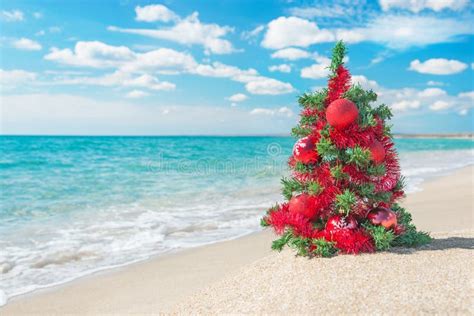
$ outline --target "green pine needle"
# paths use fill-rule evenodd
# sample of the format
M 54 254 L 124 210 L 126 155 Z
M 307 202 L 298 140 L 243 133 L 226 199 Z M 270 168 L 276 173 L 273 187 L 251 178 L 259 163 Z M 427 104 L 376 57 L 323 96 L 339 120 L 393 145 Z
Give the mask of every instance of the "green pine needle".
M 319 182 L 315 181 L 310 181 L 307 186 L 307 192 L 311 195 L 316 195 L 320 194 L 323 190 L 324 189 Z
M 333 161 L 337 159 L 339 155 L 339 151 L 334 144 L 333 145 L 330 139 L 326 137 L 322 137 L 318 143 L 316 145 L 318 154 L 322 159 L 324 161 L 328 162 Z
M 330 172 L 331 172 L 331 176 L 335 178 L 337 180 L 342 180 L 348 177 L 348 175 L 347 174 L 343 172 L 343 166 L 341 165 L 338 165 L 331 167 Z
M 282 178 L 281 181 L 283 188 L 282 193 L 284 197 L 288 200 L 290 200 L 292 196 L 296 193 L 299 193 L 303 191 L 305 187 L 302 183 L 295 179 Z
M 345 45 L 342 41 L 338 41 L 332 51 L 332 57 L 331 64 L 329 68 L 333 74 L 334 75 L 338 67 L 343 64 L 343 60 L 346 54 L 346 49 Z
M 367 169 L 367 174 L 371 176 L 380 176 L 385 175 L 386 171 L 386 168 L 384 164 L 379 164 L 375 165 L 369 165 Z
M 338 251 L 336 247 L 334 242 L 330 242 L 322 238 L 318 238 L 320 239 L 314 239 L 312 240 L 312 244 L 317 247 L 312 251 L 313 256 L 314 255 L 320 257 L 331 257 L 335 255 Z
M 310 127 L 304 127 L 299 125 L 291 129 L 291 134 L 293 137 L 300 138 L 305 137 L 310 135 L 312 131 L 312 128 Z
M 271 247 L 273 250 L 280 251 L 284 248 L 284 246 L 288 244 L 288 242 L 292 237 L 293 235 L 291 231 L 289 230 L 288 230 L 278 239 L 273 241 Z
M 384 228 L 386 227 L 381 226 L 377 226 L 367 223 L 363 225 L 365 229 L 369 232 L 372 237 L 374 241 L 375 246 L 377 250 L 382 251 L 388 250 L 390 247 L 395 238 L 395 235 L 392 230 L 388 230 Z
M 426 232 L 422 231 L 416 231 L 416 226 L 410 225 L 406 232 L 396 237 L 394 241 L 394 246 L 413 247 L 418 247 L 429 243 L 432 241 L 432 237 Z
M 365 167 L 370 163 L 371 159 L 371 154 L 369 150 L 361 147 L 360 146 L 356 146 L 353 148 L 349 148 L 345 151 L 348 157 L 348 161 L 346 161 L 350 163 L 354 163 L 358 166 L 361 167 Z
M 323 110 L 325 106 L 325 101 L 327 96 L 328 90 L 325 88 L 321 90 L 313 93 L 304 93 L 300 98 L 299 96 L 298 102 L 299 104 L 306 108 L 311 108 L 319 110 Z
M 345 213 L 348 214 L 355 203 L 356 201 L 356 197 L 354 193 L 347 189 L 342 193 L 337 195 L 336 196 L 336 203 L 335 203 L 337 208 L 344 210 Z

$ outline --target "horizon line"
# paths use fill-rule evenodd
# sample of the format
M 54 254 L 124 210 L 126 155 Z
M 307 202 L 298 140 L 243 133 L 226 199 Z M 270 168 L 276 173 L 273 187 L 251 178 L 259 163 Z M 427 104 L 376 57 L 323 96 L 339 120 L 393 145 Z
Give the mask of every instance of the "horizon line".
M 285 133 L 280 134 L 275 134 L 139 134 L 135 135 L 125 134 L 0 134 L 0 137 L 292 137 L 292 135 Z M 456 137 L 474 137 L 474 132 L 457 132 L 453 133 L 393 133 L 394 137 Z

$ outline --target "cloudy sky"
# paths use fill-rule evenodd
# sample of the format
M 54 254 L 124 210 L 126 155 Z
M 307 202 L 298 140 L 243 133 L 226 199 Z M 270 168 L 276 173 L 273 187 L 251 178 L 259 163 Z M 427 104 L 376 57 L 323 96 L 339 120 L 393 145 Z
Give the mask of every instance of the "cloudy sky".
M 342 39 L 348 43 L 349 59 L 347 64 L 355 81 L 379 93 L 379 101 L 390 105 L 396 116 L 393 122 L 395 131 L 404 133 L 455 132 L 474 131 L 474 32 L 473 3 L 468 0 L 288 1 L 236 1 L 140 1 L 128 0 L 92 1 L 16 0 L 2 2 L 0 12 L 1 33 L 0 38 L 1 130 L 2 134 L 119 134 L 123 135 L 200 134 L 285 134 L 297 123 L 299 108 L 296 101 L 298 95 L 326 85 L 328 57 L 335 40 Z

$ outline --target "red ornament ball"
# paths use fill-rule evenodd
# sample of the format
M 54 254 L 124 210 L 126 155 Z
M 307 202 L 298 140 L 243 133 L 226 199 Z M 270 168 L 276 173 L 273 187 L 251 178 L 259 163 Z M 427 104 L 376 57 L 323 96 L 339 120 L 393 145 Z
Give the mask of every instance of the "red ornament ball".
M 344 129 L 356 121 L 358 116 L 358 109 L 356 105 L 351 101 L 347 99 L 338 99 L 330 103 L 326 110 L 326 118 L 329 124 L 333 127 L 337 129 Z
M 345 217 L 341 215 L 335 215 L 331 217 L 330 217 L 327 222 L 325 227 L 326 231 L 330 233 L 341 229 L 347 229 L 352 230 L 357 228 L 358 224 L 356 220 L 353 216 L 349 216 L 351 215 Z
M 388 229 L 397 227 L 397 217 L 395 213 L 391 210 L 387 208 L 382 207 L 378 207 L 370 212 L 367 217 L 372 224 L 376 225 L 380 225 Z
M 310 195 L 306 193 L 302 193 L 300 194 L 292 197 L 289 202 L 289 208 L 290 212 L 297 213 L 301 214 L 309 218 L 313 218 L 316 214 L 317 213 L 317 209 L 315 207 L 316 201 L 316 197 Z
M 372 158 L 373 161 L 377 164 L 378 164 L 384 161 L 385 155 L 385 149 L 381 143 L 379 141 L 375 140 L 369 145 L 369 147 L 368 148 L 371 154 Z
M 295 160 L 304 163 L 309 163 L 316 162 L 318 158 L 318 154 L 316 150 L 316 145 L 314 141 L 311 137 L 306 137 L 299 139 L 295 144 L 293 150 L 293 156 Z

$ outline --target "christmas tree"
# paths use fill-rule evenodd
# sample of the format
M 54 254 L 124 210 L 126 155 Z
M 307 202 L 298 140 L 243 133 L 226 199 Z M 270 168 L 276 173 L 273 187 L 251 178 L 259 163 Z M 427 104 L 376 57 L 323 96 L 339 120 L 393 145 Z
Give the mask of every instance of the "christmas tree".
M 387 121 L 393 116 L 387 105 L 370 106 L 377 100 L 376 92 L 363 90 L 359 84 L 351 85 L 351 75 L 344 65 L 346 48 L 343 42 L 338 42 L 333 50 L 328 87 L 317 92 L 303 94 L 298 101 L 302 108 L 299 125 L 292 129 L 292 135 L 298 138 L 288 162 L 291 172 L 291 178 L 282 178 L 283 194 L 287 201 L 270 208 L 262 219 L 261 226 L 271 226 L 281 237 L 273 242 L 272 248 L 279 251 L 286 245 L 297 250 L 298 255 L 329 257 L 337 253 L 353 254 L 386 250 L 392 246 L 416 246 L 427 243 L 432 239 L 427 233 L 417 231 L 411 220 L 411 215 L 396 202 L 404 195 L 404 180 L 401 176 L 397 155 Z

